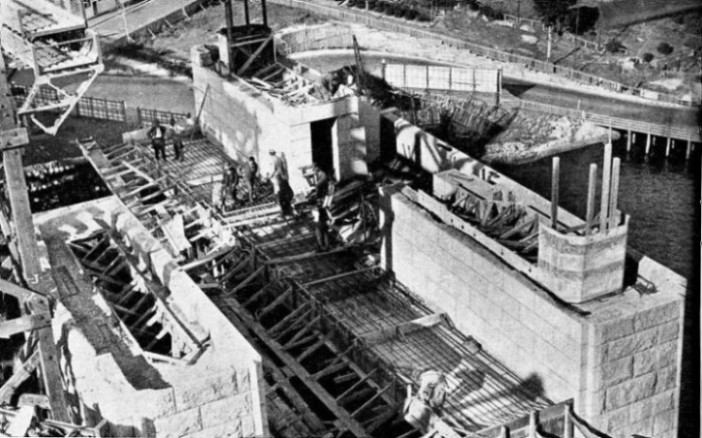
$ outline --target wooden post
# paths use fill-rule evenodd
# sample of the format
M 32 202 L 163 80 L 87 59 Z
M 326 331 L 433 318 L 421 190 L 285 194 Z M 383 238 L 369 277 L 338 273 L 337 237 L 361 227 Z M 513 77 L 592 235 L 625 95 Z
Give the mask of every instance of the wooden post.
M 553 157 L 552 162 L 552 169 L 551 192 L 551 227 L 555 230 L 557 229 L 558 219 L 559 188 L 559 179 L 560 157 Z
M 609 205 L 609 223 L 608 227 L 610 230 L 615 228 L 619 223 L 619 216 L 617 211 L 618 195 L 619 182 L 620 170 L 620 158 L 617 157 L 613 159 L 612 175 L 610 196 Z
M 668 158 L 670 154 L 671 146 L 671 137 L 667 137 L 666 148 L 665 157 Z
M 537 432 L 537 425 L 536 412 L 532 411 L 529 416 L 529 438 L 536 438 L 538 437 Z
M 627 142 L 626 149 L 627 153 L 629 153 L 631 149 L 632 143 L 632 134 L 631 130 L 628 130 L 627 133 Z
M 382 77 L 383 81 L 386 81 L 386 70 L 387 64 L 385 59 L 382 59 L 381 63 L 381 67 Z
M 611 177 L 612 155 L 612 143 L 607 143 L 604 147 L 604 157 L 601 194 L 600 219 L 600 232 L 602 233 L 606 232 L 609 214 L 609 205 L 610 185 Z
M 5 174 L 6 190 L 9 196 L 12 217 L 19 254 L 17 262 L 21 263 L 23 279 L 43 294 L 48 294 L 55 287 L 47 270 L 43 269 L 39 261 L 38 249 L 21 154 L 22 144 L 17 144 L 10 148 L 2 149 L 3 163 Z M 58 353 L 51 327 L 36 330 L 40 360 L 42 371 L 41 375 L 45 390 L 49 398 L 53 419 L 66 422 L 70 421 L 58 360 Z M 11 97 L 4 57 L 0 54 L 0 135 L 19 128 L 17 121 L 14 101 Z M 21 300 L 22 307 L 29 305 L 32 313 L 51 313 L 49 301 L 44 295 L 36 294 L 26 300 Z M 0 292 L 7 292 L 4 287 Z
M 691 154 L 692 144 L 691 139 L 688 139 L 687 141 L 686 154 L 685 159 L 688 160 L 690 159 Z
M 564 423 L 563 438 L 572 438 L 573 426 L 572 421 L 570 415 L 570 407 L 566 406 L 564 413 Z
M 652 138 L 650 131 L 647 135 L 646 143 L 645 154 L 646 155 L 648 156 L 650 153 Z
M 592 230 L 594 213 L 595 195 L 596 187 L 597 169 L 597 165 L 593 163 L 590 166 L 588 185 L 587 203 L 586 220 L 585 234 L 587 235 L 591 234 Z

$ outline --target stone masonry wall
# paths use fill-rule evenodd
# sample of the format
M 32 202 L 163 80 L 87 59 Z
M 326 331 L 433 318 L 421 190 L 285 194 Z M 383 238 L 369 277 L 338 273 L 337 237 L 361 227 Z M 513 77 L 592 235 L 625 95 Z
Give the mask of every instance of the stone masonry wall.
M 171 257 L 116 198 L 106 198 L 86 204 L 45 213 L 35 218 L 35 222 L 51 248 L 52 268 L 69 273 L 76 294 L 62 297 L 52 324 L 62 353 L 61 363 L 71 400 L 80 400 L 88 418 L 103 418 L 107 420 L 114 436 L 183 437 L 265 436 L 268 432 L 264 402 L 261 358 L 255 350 L 187 275 L 179 269 Z M 64 242 L 90 235 L 102 229 L 106 223 L 126 237 L 136 252 L 170 291 L 166 301 L 171 309 L 198 339 L 207 338 L 207 345 L 200 356 L 190 363 L 151 362 L 123 341 L 105 299 L 95 292 L 91 282 Z
M 588 411 L 600 428 L 615 437 L 629 437 L 632 433 L 659 438 L 677 438 L 683 327 L 684 315 L 684 298 L 686 286 L 684 279 L 653 261 L 646 258 L 639 263 L 639 276 L 656 280 L 657 292 L 644 296 L 633 290 L 628 290 L 621 296 L 610 299 L 608 309 L 594 309 L 590 334 L 590 356 L 594 362 L 590 372 L 591 387 L 588 391 Z
M 392 216 L 390 247 L 384 254 L 391 253 L 391 265 L 386 267 L 394 271 L 399 280 L 432 304 L 448 314 L 460 330 L 474 337 L 492 354 L 523 378 L 541 384 L 547 397 L 557 401 L 573 397 L 579 393 L 582 343 L 581 321 L 578 317 L 560 308 L 523 275 L 515 271 L 470 238 L 452 228 L 437 221 L 400 192 L 391 197 Z
M 461 331 L 474 337 L 492 354 L 523 378 L 541 383 L 547 397 L 557 402 L 574 397 L 576 411 L 596 428 L 617 438 L 636 434 L 666 438 L 677 437 L 684 302 L 686 283 L 681 277 L 647 258 L 639 262 L 638 273 L 641 283 L 656 285 L 652 294 L 642 294 L 630 287 L 616 294 L 578 305 L 571 310 L 553 300 L 548 293 L 471 238 L 442 223 L 412 201 L 415 191 L 390 186 L 381 200 L 386 237 L 382 254 L 385 267 L 394 271 L 399 280 L 425 299 L 438 311 L 446 312 Z

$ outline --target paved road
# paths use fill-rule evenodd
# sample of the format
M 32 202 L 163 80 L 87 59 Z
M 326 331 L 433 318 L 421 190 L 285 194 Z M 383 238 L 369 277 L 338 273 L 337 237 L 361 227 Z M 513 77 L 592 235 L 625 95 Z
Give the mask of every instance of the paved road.
M 525 100 L 545 103 L 567 108 L 578 108 L 589 112 L 665 125 L 671 124 L 675 126 L 694 127 L 699 126 L 699 110 L 691 108 L 665 108 L 628 102 L 609 97 L 584 93 L 574 89 L 567 90 L 540 85 L 531 84 L 523 81 L 504 77 L 503 88 L 515 96 Z

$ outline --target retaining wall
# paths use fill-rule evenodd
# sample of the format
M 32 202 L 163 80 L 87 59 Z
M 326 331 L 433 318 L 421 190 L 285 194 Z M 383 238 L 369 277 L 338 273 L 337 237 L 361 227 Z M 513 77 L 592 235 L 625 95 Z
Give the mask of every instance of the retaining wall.
M 434 218 L 414 201 L 420 194 L 406 188 L 400 192 L 396 189 L 388 191 L 383 202 L 385 239 L 382 259 L 386 268 L 394 271 L 397 279 L 422 297 L 438 312 L 446 312 L 461 331 L 476 338 L 485 349 L 528 382 L 542 387 L 545 396 L 555 401 L 574 397 L 576 411 L 595 427 L 615 437 L 627 437 L 634 433 L 659 437 L 676 437 L 679 403 L 683 310 L 686 283 L 680 276 L 645 257 L 638 265 L 638 284 L 655 284 L 655 294 L 643 295 L 631 287 L 612 295 L 575 306 L 559 302 L 553 295 L 473 239 Z

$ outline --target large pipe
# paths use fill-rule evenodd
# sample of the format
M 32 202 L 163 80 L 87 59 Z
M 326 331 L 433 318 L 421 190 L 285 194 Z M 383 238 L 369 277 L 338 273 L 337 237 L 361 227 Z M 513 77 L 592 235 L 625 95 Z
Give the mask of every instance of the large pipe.
M 587 235 L 591 234 L 593 223 L 594 210 L 595 198 L 596 182 L 597 174 L 597 165 L 593 163 L 590 167 L 588 185 L 587 202 L 586 219 L 586 223 L 585 234 Z
M 560 157 L 553 157 L 552 162 L 551 199 L 551 226 L 554 230 L 557 228 L 558 218 L 559 189 L 559 181 Z
M 618 197 L 619 180 L 620 172 L 620 158 L 614 158 L 613 163 L 612 174 L 611 189 L 609 206 L 610 210 L 609 217 L 609 229 L 613 229 L 618 226 L 619 216 L 617 209 Z
M 607 143 L 604 147 L 604 157 L 602 181 L 600 218 L 600 232 L 605 233 L 608 224 L 609 210 L 609 201 L 611 177 L 612 155 L 612 143 Z

